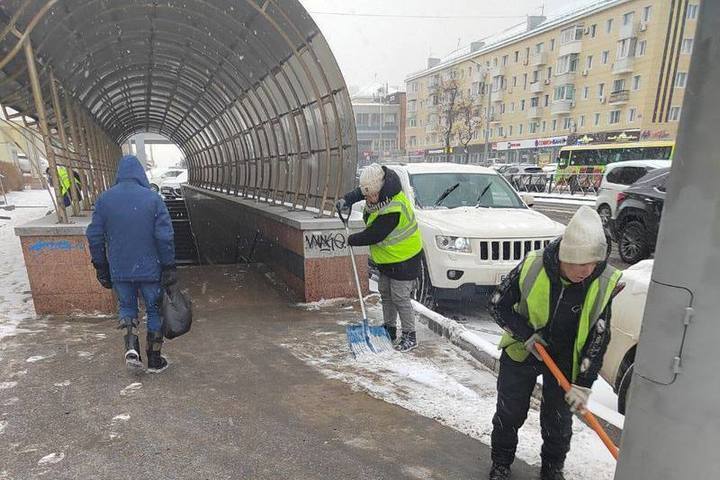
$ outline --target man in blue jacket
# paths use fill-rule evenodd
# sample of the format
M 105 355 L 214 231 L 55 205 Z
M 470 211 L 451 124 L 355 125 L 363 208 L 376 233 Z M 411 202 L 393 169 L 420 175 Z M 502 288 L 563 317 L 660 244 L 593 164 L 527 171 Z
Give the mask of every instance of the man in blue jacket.
M 168 211 L 161 197 L 151 190 L 147 177 L 138 159 L 134 155 L 122 156 L 119 164 L 115 185 L 98 197 L 87 233 L 92 261 L 99 281 L 104 288 L 114 288 L 119 304 L 119 328 L 125 330 L 125 360 L 128 368 L 143 368 L 138 337 L 138 292 L 142 295 L 147 315 L 147 342 L 148 372 L 159 372 L 167 368 L 167 361 L 161 354 L 163 335 L 161 329 L 160 306 L 163 288 L 176 283 L 176 275 L 173 228 Z

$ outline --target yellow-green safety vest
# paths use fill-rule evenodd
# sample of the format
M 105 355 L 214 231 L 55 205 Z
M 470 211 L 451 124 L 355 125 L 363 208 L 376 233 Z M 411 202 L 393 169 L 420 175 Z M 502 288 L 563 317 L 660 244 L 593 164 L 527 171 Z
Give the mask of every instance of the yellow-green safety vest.
M 543 264 L 543 249 L 529 253 L 524 262 L 519 278 L 521 297 L 520 301 L 514 306 L 515 311 L 527 319 L 535 331 L 542 329 L 550 320 L 550 309 L 551 283 Z M 581 313 L 573 354 L 573 362 L 572 381 L 574 382 L 581 370 L 580 357 L 590 332 L 611 300 L 611 296 L 621 277 L 622 272 L 608 265 L 602 273 L 590 283 L 586 293 Z M 506 332 L 500 341 L 499 348 L 504 349 L 510 358 L 518 362 L 522 362 L 528 357 L 529 353 L 522 342 L 516 339 Z
M 376 210 L 371 210 L 366 206 L 365 222 L 367 226 L 371 225 L 379 215 L 398 212 L 400 218 L 397 226 L 383 241 L 370 246 L 370 257 L 375 264 L 386 264 L 397 263 L 408 260 L 418 254 L 422 249 L 422 238 L 415 217 L 414 209 L 402 190 L 390 199 L 388 203 Z
M 70 189 L 71 183 L 69 175 L 67 169 L 64 167 L 60 166 L 56 168 L 60 185 L 60 192 L 63 197 Z

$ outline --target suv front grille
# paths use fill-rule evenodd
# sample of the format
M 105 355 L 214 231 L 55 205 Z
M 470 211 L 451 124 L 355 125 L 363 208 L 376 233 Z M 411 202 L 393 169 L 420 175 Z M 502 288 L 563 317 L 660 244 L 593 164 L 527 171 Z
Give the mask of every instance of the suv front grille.
M 480 240 L 480 259 L 487 261 L 517 261 L 521 260 L 531 251 L 538 250 L 545 247 L 553 239 L 533 239 L 521 240 L 514 239 L 510 240 Z

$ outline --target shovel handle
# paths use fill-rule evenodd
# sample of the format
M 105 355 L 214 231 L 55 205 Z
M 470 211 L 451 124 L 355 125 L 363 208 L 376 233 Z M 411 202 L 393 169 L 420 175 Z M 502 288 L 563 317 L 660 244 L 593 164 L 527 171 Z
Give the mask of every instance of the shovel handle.
M 543 345 L 536 341 L 535 347 L 542 358 L 545 364 L 556 379 L 561 387 L 565 392 L 569 392 L 572 387 L 570 383 L 549 354 Z M 613 456 L 617 461 L 619 453 L 617 446 L 613 442 L 595 417 L 587 408 L 582 414 L 588 424 L 597 434 Z

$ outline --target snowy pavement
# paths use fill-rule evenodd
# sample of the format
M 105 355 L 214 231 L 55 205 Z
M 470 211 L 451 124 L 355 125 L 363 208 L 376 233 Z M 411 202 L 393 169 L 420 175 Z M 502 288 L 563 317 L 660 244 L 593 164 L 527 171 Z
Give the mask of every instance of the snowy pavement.
M 27 190 L 27 191 L 7 193 L 8 205 L 16 207 L 12 209 L 4 209 L 8 206 L 0 206 L 0 214 L 4 217 L 10 217 L 10 220 L 0 219 L 0 286 L 0 340 L 7 336 L 15 334 L 22 321 L 35 316 L 30 290 L 19 238 L 15 236 L 14 228 L 37 218 L 45 216 L 52 207 L 52 201 L 47 191 L 43 190 Z
M 489 445 L 496 399 L 496 379 L 494 374 L 463 351 L 418 323 L 419 348 L 408 354 L 390 353 L 357 360 L 350 355 L 345 335 L 334 329 L 316 332 L 313 337 L 284 344 L 293 354 L 328 377 L 347 383 L 351 388 L 433 419 Z M 566 475 L 569 480 L 613 479 L 615 462 L 594 432 L 577 419 L 573 427 L 574 431 L 572 449 L 566 464 Z M 536 404 L 520 432 L 518 458 L 532 465 L 539 465 L 541 442 L 539 412 Z M 380 322 L 381 311 L 378 305 L 370 305 L 368 311 L 371 321 Z M 323 304 L 318 311 L 329 316 L 338 316 L 333 311 L 339 308 Z M 304 306 L 317 311 L 316 304 Z M 344 325 L 348 322 L 340 320 L 339 324 Z

